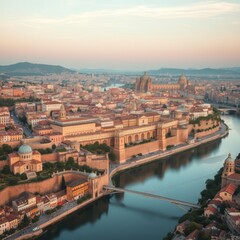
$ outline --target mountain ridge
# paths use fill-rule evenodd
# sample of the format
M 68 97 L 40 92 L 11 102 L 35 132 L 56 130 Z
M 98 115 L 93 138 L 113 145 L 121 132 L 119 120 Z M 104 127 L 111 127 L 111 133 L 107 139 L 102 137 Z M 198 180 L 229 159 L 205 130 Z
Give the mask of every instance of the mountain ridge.
M 19 63 L 8 65 L 0 65 L 0 74 L 3 74 L 12 76 L 16 75 L 15 76 L 21 75 L 19 76 L 25 76 L 30 75 L 28 76 L 35 75 L 45 75 L 55 73 L 60 73 L 67 72 L 72 73 L 76 72 L 72 70 L 61 66 L 59 65 L 39 64 L 26 62 L 19 62 Z

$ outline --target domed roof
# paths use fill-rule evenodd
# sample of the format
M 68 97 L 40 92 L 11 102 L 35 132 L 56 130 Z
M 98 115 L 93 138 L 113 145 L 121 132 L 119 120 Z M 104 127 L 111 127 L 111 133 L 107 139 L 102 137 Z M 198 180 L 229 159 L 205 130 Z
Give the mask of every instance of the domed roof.
M 187 79 L 185 75 L 181 75 L 179 78 L 178 83 L 182 85 L 187 85 Z
M 91 173 L 90 173 L 88 177 L 91 179 L 93 179 L 97 177 L 97 175 L 93 172 Z
M 20 154 L 24 154 L 31 153 L 32 152 L 32 148 L 28 145 L 24 144 L 21 146 L 20 147 L 18 150 L 19 155 Z
M 230 153 L 229 152 L 227 159 L 226 157 L 225 163 L 234 163 L 234 160 L 232 158 Z

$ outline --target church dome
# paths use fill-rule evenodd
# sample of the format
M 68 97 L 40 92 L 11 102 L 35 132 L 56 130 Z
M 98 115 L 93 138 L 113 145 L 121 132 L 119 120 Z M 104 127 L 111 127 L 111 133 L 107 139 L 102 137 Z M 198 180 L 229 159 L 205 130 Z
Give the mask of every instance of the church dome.
M 178 84 L 183 85 L 187 85 L 187 79 L 185 75 L 182 75 L 179 77 Z
M 21 146 L 20 147 L 18 150 L 19 155 L 20 154 L 24 154 L 31 153 L 32 152 L 32 148 L 28 145 L 25 144 Z
M 230 153 L 229 152 L 227 159 L 226 157 L 225 163 L 234 163 L 234 160 L 232 158 Z
M 93 172 L 89 174 L 88 178 L 93 179 L 94 179 L 98 176 Z

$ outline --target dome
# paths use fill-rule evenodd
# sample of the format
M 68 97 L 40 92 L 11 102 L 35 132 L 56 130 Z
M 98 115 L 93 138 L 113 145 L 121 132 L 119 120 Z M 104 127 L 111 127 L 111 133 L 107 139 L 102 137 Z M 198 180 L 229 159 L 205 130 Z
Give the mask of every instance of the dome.
M 93 179 L 97 177 L 97 175 L 93 172 L 89 174 L 88 178 Z
M 226 157 L 225 163 L 234 163 L 234 160 L 232 158 L 230 153 L 229 152 L 227 159 Z
M 25 144 L 21 146 L 20 147 L 18 150 L 19 155 L 20 154 L 24 154 L 31 153 L 32 152 L 32 148 L 28 145 Z
M 185 75 L 182 75 L 179 77 L 178 84 L 183 85 L 187 85 L 187 79 Z

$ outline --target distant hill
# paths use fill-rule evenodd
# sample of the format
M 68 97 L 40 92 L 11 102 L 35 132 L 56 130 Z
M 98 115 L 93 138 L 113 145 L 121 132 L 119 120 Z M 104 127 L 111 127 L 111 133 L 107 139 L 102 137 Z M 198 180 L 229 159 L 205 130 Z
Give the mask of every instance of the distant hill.
M 148 73 L 150 75 L 161 75 L 161 74 L 165 75 L 169 74 L 170 75 L 178 75 L 182 74 L 189 75 L 227 75 L 240 75 L 240 68 L 238 67 L 235 67 L 231 68 L 216 68 L 218 69 L 212 68 L 194 69 L 187 69 L 169 68 L 163 68 L 156 70 L 149 70 Z
M 178 76 L 182 74 L 184 74 L 190 76 L 220 76 L 218 75 L 225 76 L 239 76 L 240 74 L 240 67 L 234 67 L 232 68 L 213 68 L 193 69 L 172 68 L 162 68 L 155 70 L 147 70 L 148 75 L 173 75 Z M 146 69 L 144 69 L 141 71 L 120 70 L 106 69 L 88 69 L 84 68 L 86 69 L 79 69 L 79 72 L 83 73 L 92 74 L 90 73 L 99 74 L 117 74 L 136 75 L 142 75 L 143 73 Z
M 40 64 L 36 64 L 25 62 L 21 62 L 15 64 L 4 66 L 0 66 L 0 74 L 6 74 L 4 75 L 14 76 L 41 75 L 46 75 L 55 73 L 57 74 L 65 72 L 71 73 L 75 72 L 75 71 L 65 68 L 61 66 L 55 65 Z

